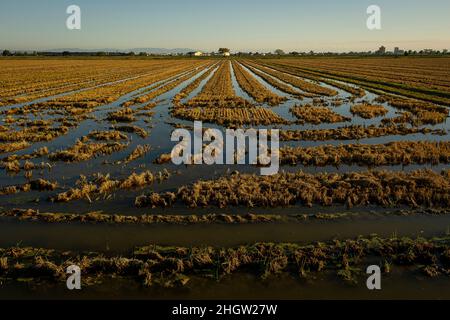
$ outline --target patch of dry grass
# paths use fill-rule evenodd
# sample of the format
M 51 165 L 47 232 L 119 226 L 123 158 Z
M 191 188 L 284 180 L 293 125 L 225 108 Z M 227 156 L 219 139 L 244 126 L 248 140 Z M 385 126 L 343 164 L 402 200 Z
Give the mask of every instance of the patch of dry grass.
M 432 124 L 432 125 L 441 123 L 446 121 L 449 114 L 449 110 L 445 107 L 422 101 L 411 99 L 402 98 L 391 96 L 386 95 L 380 96 L 376 99 L 379 102 L 388 102 L 392 106 L 399 109 L 408 111 L 398 118 L 394 120 L 396 123 L 405 122 L 410 123 L 413 125 Z
M 134 125 L 125 125 L 123 126 L 119 126 L 114 128 L 118 131 L 130 133 L 134 133 L 143 138 L 145 138 L 148 136 L 148 132 L 144 129 L 138 126 Z
M 97 130 L 90 132 L 87 136 L 88 138 L 99 141 L 113 141 L 128 140 L 128 136 L 124 134 L 119 131 L 114 130 L 108 131 L 98 131 Z
M 369 172 L 331 173 L 308 174 L 301 171 L 294 173 L 281 173 L 270 176 L 260 176 L 235 173 L 215 180 L 203 181 L 198 181 L 191 185 L 180 187 L 176 193 L 154 193 L 136 199 L 136 204 L 140 206 L 167 207 L 179 200 L 189 207 L 200 207 L 217 206 L 223 208 L 228 206 L 273 207 L 288 206 L 298 204 L 309 206 L 316 204 L 327 206 L 335 204 L 344 204 L 348 207 L 370 205 L 390 206 L 405 205 L 413 207 L 448 207 L 450 203 L 450 171 L 444 171 L 438 174 L 430 170 L 418 170 L 411 172 L 372 171 Z
M 171 116 L 188 120 L 196 120 L 224 125 L 228 126 L 233 125 L 237 126 L 247 124 L 261 125 L 278 124 L 284 124 L 288 122 L 269 109 L 260 107 L 238 108 L 224 108 L 226 107 L 215 108 L 217 107 L 203 108 L 178 107 L 171 110 Z
M 280 130 L 280 140 L 287 141 L 299 141 L 303 140 L 308 141 L 343 140 L 357 140 L 366 138 L 387 136 L 392 135 L 405 135 L 421 133 L 422 134 L 429 134 L 444 135 L 447 133 L 443 130 L 426 128 L 408 127 L 403 124 L 395 125 L 377 126 L 373 125 L 369 126 L 354 125 L 342 127 L 334 129 L 323 129 L 301 130 Z
M 133 109 L 126 107 L 123 108 L 113 112 L 109 113 L 107 117 L 107 120 L 111 122 L 133 122 L 136 120 L 134 116 L 135 111 L 134 113 Z
M 53 161 L 75 162 L 84 161 L 88 160 L 101 155 L 108 155 L 126 148 L 126 144 L 116 142 L 110 143 L 85 143 L 79 140 L 73 146 L 65 150 L 60 151 L 49 154 L 49 159 Z
M 18 141 L 20 142 L 1 143 L 0 144 L 0 153 L 12 152 L 24 149 L 29 147 L 31 145 L 26 141 Z
M 192 276 L 211 279 L 211 274 L 215 274 L 215 281 L 220 281 L 228 275 L 240 272 L 256 275 L 263 280 L 283 274 L 287 274 L 305 279 L 315 279 L 320 273 L 333 274 L 345 282 L 356 283 L 361 276 L 365 276 L 365 260 L 389 261 L 389 265 L 406 266 L 429 277 L 448 274 L 450 267 L 449 236 L 438 239 L 412 238 L 382 238 L 373 236 L 365 238 L 349 239 L 344 241 L 336 240 L 318 243 L 260 243 L 230 247 L 203 246 L 199 247 L 164 247 L 153 245 L 139 247 L 132 251 L 120 256 L 111 255 L 107 257 L 100 253 L 92 252 L 85 254 L 69 251 L 64 252 L 50 249 L 23 247 L 0 248 L 0 272 L 2 276 L 15 280 L 30 278 L 34 280 L 61 281 L 66 278 L 64 271 L 69 265 L 76 264 L 83 269 L 83 285 L 95 284 L 100 280 L 122 277 L 133 279 L 145 286 L 152 286 L 165 288 L 186 286 Z M 382 270 L 389 273 L 390 267 Z
M 128 163 L 133 161 L 137 159 L 142 157 L 149 152 L 151 148 L 150 145 L 138 145 L 124 160 L 125 163 Z
M 298 122 L 302 124 L 307 123 L 317 124 L 326 123 L 333 123 L 351 121 L 351 119 L 347 117 L 338 114 L 327 107 L 315 106 L 309 104 L 298 106 L 298 105 L 291 107 L 290 111 L 294 116 L 298 118 Z
M 278 105 L 286 100 L 286 98 L 277 95 L 264 86 L 255 78 L 248 72 L 239 64 L 235 61 L 232 63 L 236 79 L 241 88 L 251 96 L 256 102 L 261 103 L 266 103 L 272 106 Z
M 43 179 L 37 179 L 21 185 L 17 185 L 7 186 L 0 189 L 0 195 L 8 195 L 15 194 L 20 192 L 39 191 L 52 191 L 56 189 L 58 185 L 57 182 L 53 182 Z
M 57 202 L 67 202 L 80 199 L 87 199 L 90 203 L 94 200 L 99 200 L 102 196 L 104 200 L 110 197 L 111 193 L 121 189 L 138 189 L 150 185 L 156 181 L 160 182 L 169 178 L 171 174 L 166 170 L 161 171 L 163 172 L 154 173 L 147 171 L 138 174 L 134 173 L 123 179 L 111 179 L 109 175 L 98 174 L 94 175 L 94 179 L 89 182 L 85 176 L 81 176 L 76 188 L 72 188 L 51 198 L 52 201 Z
M 386 144 L 353 144 L 336 146 L 330 145 L 323 145 L 315 147 L 301 148 L 303 147 L 284 147 L 280 149 L 280 160 L 282 164 L 298 165 L 296 164 L 319 166 L 331 165 L 336 166 L 343 164 L 353 165 L 354 164 L 372 166 L 402 165 L 417 164 L 425 164 L 427 163 L 435 165 L 442 163 L 446 164 L 450 162 L 450 142 L 419 142 L 399 141 Z
M 355 114 L 365 119 L 370 119 L 381 116 L 384 116 L 388 111 L 387 109 L 380 105 L 360 104 L 356 105 L 352 105 L 350 109 L 350 112 L 355 115 Z

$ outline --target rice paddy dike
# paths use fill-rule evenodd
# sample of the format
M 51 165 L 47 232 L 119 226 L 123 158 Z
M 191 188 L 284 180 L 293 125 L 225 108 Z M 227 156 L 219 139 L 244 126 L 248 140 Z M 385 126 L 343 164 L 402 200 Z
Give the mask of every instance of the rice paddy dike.
M 450 160 L 448 110 L 450 103 L 450 58 L 351 59 L 317 58 L 242 59 L 233 57 L 202 59 L 0 59 L 0 249 L 0 296 L 70 297 L 65 286 L 65 268 L 73 263 L 81 266 L 83 291 L 77 297 L 202 298 L 314 298 L 369 297 L 365 284 L 367 265 L 376 264 L 382 268 L 383 289 L 377 298 L 445 298 L 450 278 Z M 259 176 L 259 165 L 174 165 L 169 157 L 173 146 L 170 136 L 174 128 L 192 129 L 194 120 L 204 121 L 204 129 L 280 129 L 280 172 L 272 176 Z

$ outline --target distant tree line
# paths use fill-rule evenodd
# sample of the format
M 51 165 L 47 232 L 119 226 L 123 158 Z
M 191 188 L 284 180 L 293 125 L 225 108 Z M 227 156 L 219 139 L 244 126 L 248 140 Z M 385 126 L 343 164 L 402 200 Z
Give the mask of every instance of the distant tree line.
M 137 56 L 141 57 L 148 56 L 188 56 L 193 54 L 191 53 L 165 54 L 153 54 L 145 52 L 107 52 L 103 51 L 93 52 L 77 52 L 69 51 L 57 52 L 45 51 L 41 52 L 37 51 L 13 51 L 5 49 L 4 51 L 0 50 L 2 56 L 81 56 L 98 56 L 102 57 L 109 56 Z M 376 55 L 391 56 L 395 56 L 396 54 L 392 52 L 388 52 L 381 54 L 375 51 L 365 51 L 361 52 L 353 51 L 341 53 L 331 52 L 313 52 L 315 51 L 303 52 L 293 51 L 286 53 L 281 49 L 277 49 L 272 52 L 239 52 L 232 54 L 236 56 L 290 56 L 371 56 Z M 423 56 L 450 55 L 450 51 L 446 49 L 442 50 L 423 49 L 418 51 L 414 50 L 403 51 L 401 55 L 406 56 Z M 226 48 L 219 48 L 218 52 L 219 54 L 230 53 L 230 49 Z M 209 55 L 214 55 L 214 52 Z

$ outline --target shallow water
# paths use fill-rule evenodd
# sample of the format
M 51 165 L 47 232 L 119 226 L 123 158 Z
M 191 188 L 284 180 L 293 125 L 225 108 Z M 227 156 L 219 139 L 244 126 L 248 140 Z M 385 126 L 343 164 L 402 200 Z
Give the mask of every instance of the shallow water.
M 160 171 L 165 168 L 174 173 L 169 180 L 137 191 L 117 192 L 111 201 L 102 201 L 98 203 L 90 204 L 83 200 L 73 202 L 69 204 L 54 204 L 46 200 L 53 192 L 34 192 L 0 197 L 0 207 L 28 207 L 59 210 L 65 211 L 71 208 L 85 212 L 91 209 L 116 212 L 120 210 L 125 214 L 136 210 L 132 204 L 135 196 L 152 190 L 157 191 L 175 190 L 178 186 L 190 183 L 202 178 L 207 179 L 219 176 L 231 170 L 253 173 L 257 173 L 259 169 L 249 166 L 177 166 L 170 164 L 156 165 L 152 162 L 161 154 L 170 152 L 175 143 L 170 141 L 170 135 L 174 127 L 168 123 L 180 123 L 192 126 L 192 122 L 172 118 L 169 113 L 172 98 L 183 88 L 206 71 L 205 69 L 172 90 L 158 97 L 156 107 L 151 110 L 154 114 L 150 123 L 145 123 L 141 117 L 134 124 L 147 129 L 150 133 L 148 137 L 142 138 L 134 134 L 127 134 L 131 137 L 128 147 L 118 152 L 79 163 L 70 163 L 58 162 L 52 164 L 52 169 L 34 170 L 33 177 L 60 181 L 59 192 L 73 185 L 81 174 L 88 176 L 94 173 L 109 173 L 113 179 L 125 177 L 134 171 L 139 172 L 143 170 Z M 92 115 L 96 119 L 89 119 L 82 122 L 68 133 L 49 142 L 34 143 L 30 148 L 16 152 L 19 156 L 46 145 L 50 152 L 60 150 L 72 145 L 80 138 L 93 130 L 106 130 L 115 126 L 106 120 L 107 113 L 117 109 L 125 102 L 147 92 L 150 87 L 154 90 L 161 86 L 175 80 L 189 71 L 180 74 L 128 93 L 113 103 L 96 108 Z M 281 142 L 281 146 L 298 146 L 307 147 L 328 144 L 334 145 L 358 143 L 375 144 L 406 140 L 448 141 L 448 135 L 413 134 L 405 136 L 393 136 L 370 138 L 359 140 L 329 141 L 289 141 Z M 288 171 L 304 170 L 311 173 L 323 171 L 332 172 L 365 171 L 371 168 L 355 165 L 347 165 L 336 167 L 329 166 L 319 168 L 299 166 L 283 166 L 281 170 Z M 277 107 L 270 108 L 283 117 L 292 119 L 289 109 L 292 105 L 303 102 L 274 88 L 244 66 L 258 81 L 278 94 L 289 98 L 286 102 Z M 141 158 L 128 164 L 113 165 L 114 162 L 122 160 L 138 145 L 151 145 L 151 151 Z M 16 175 L 12 175 L 2 170 L 0 174 L 0 186 L 14 185 L 26 182 L 23 171 Z M 289 129 L 315 129 L 336 128 L 350 123 L 335 124 L 274 126 Z M 448 165 L 426 166 L 409 165 L 411 166 L 388 166 L 376 169 L 403 170 L 409 171 L 425 167 L 437 171 L 448 168 Z M 248 100 L 253 101 L 238 85 L 232 69 L 232 81 L 236 94 Z M 355 116 L 350 124 L 379 124 L 380 119 L 364 120 Z M 217 69 L 217 64 L 210 66 L 213 71 L 185 101 L 197 94 Z M 350 102 L 332 109 L 343 115 L 349 116 Z M 347 99 L 349 94 L 338 88 L 332 88 L 339 92 L 338 98 Z M 433 127 L 450 130 L 449 121 Z M 377 96 L 368 91 L 364 99 L 373 100 Z M 385 104 L 389 112 L 388 117 L 393 116 L 396 110 Z M 224 129 L 216 124 L 204 124 L 208 127 Z M 35 163 L 46 161 L 44 157 L 31 160 Z M 133 105 L 133 110 L 140 107 L 146 103 Z M 331 87 L 323 83 L 318 83 L 323 86 Z M 330 100 L 335 98 L 325 98 Z
M 283 222 L 244 224 L 223 224 L 217 223 L 209 224 L 173 225 L 162 224 L 146 225 L 117 225 L 86 223 L 53 223 L 27 222 L 8 219 L 3 219 L 0 228 L 0 246 L 7 247 L 19 245 L 66 250 L 107 252 L 117 254 L 129 252 L 132 247 L 156 244 L 164 246 L 200 246 L 209 245 L 217 247 L 224 247 L 251 244 L 258 242 L 288 242 L 305 244 L 317 241 L 327 241 L 335 239 L 343 240 L 360 236 L 368 237 L 374 233 L 384 238 L 395 236 L 401 237 L 406 236 L 414 238 L 419 236 L 428 237 L 442 236 L 450 231 L 450 216 L 446 215 L 437 216 L 417 215 L 407 217 L 394 215 L 380 216 L 363 214 L 359 217 L 347 219 L 329 220 L 315 220 L 295 222 Z
M 369 291 L 366 286 L 364 278 L 359 277 L 357 284 L 348 284 L 336 279 L 334 274 L 327 274 L 307 280 L 300 279 L 291 275 L 275 276 L 264 281 L 254 275 L 237 273 L 224 278 L 219 282 L 202 278 L 192 277 L 187 286 L 182 288 L 163 289 L 156 287 L 147 288 L 132 279 L 115 278 L 103 283 L 72 291 L 67 290 L 64 282 L 53 284 L 16 283 L 5 282 L 0 293 L 0 299 L 149 299 L 153 300 L 178 299 L 188 300 L 205 299 L 228 299 L 271 300 L 312 299 L 316 300 L 325 299 L 341 300 L 346 299 L 385 299 L 412 300 L 423 299 L 427 300 L 436 299 L 450 299 L 450 293 L 448 289 L 450 282 L 449 277 L 426 278 L 406 268 L 394 268 L 391 273 L 382 277 L 381 290 Z
M 156 165 L 152 163 L 160 154 L 170 152 L 175 144 L 169 140 L 174 127 L 170 123 L 192 125 L 192 122 L 172 118 L 169 113 L 172 98 L 183 88 L 206 71 L 205 69 L 175 88 L 157 98 L 157 106 L 151 110 L 154 114 L 148 124 L 140 117 L 134 124 L 149 131 L 149 137 L 143 138 L 131 133 L 128 147 L 119 152 L 80 163 L 52 163 L 52 169 L 34 170 L 32 179 L 41 178 L 59 182 L 59 189 L 51 192 L 31 192 L 5 196 L 0 196 L 0 207 L 7 209 L 14 208 L 33 208 L 41 211 L 83 213 L 94 211 L 132 215 L 151 214 L 194 214 L 227 213 L 295 214 L 309 212 L 341 212 L 347 210 L 340 206 L 325 208 L 306 208 L 299 206 L 287 208 L 229 208 L 225 209 L 209 208 L 192 210 L 180 205 L 167 209 L 135 208 L 134 202 L 135 197 L 148 192 L 172 191 L 183 185 L 202 179 L 213 179 L 234 170 L 250 173 L 258 173 L 259 169 L 252 166 L 176 166 L 172 164 Z M 424 236 L 431 237 L 445 234 L 450 229 L 450 216 L 384 216 L 364 214 L 357 218 L 332 221 L 309 221 L 290 223 L 253 224 L 239 225 L 212 224 L 186 225 L 167 225 L 161 224 L 149 226 L 90 224 L 50 224 L 0 218 L 0 247 L 13 246 L 17 244 L 66 250 L 90 250 L 110 252 L 127 252 L 135 246 L 152 243 L 187 246 L 196 245 L 232 246 L 263 241 L 270 242 L 300 242 L 323 241 L 336 238 L 343 239 L 376 233 L 382 236 Z M 204 283 L 187 290 L 165 290 L 136 288 L 127 281 L 91 288 L 82 297 L 124 297 L 128 294 L 138 297 L 180 297 L 195 298 L 229 297 L 320 298 L 373 297 L 372 293 L 360 288 L 349 288 L 333 280 L 320 281 L 310 286 L 291 279 L 280 280 L 263 283 L 246 274 L 217 283 Z M 139 190 L 114 192 L 111 199 L 90 202 L 83 200 L 57 204 L 47 201 L 49 197 L 73 187 L 81 175 L 89 176 L 95 173 L 109 174 L 115 179 L 126 177 L 131 173 L 145 170 L 160 171 L 167 168 L 173 175 L 167 180 Z M 172 81 L 186 74 L 185 72 L 178 75 L 128 93 L 113 103 L 96 108 L 92 115 L 96 118 L 85 120 L 67 134 L 48 142 L 40 142 L 14 154 L 25 154 L 46 145 L 51 152 L 67 148 L 93 130 L 106 130 L 115 126 L 106 120 L 107 114 L 119 108 L 122 104 Z M 399 274 L 391 279 L 380 297 L 411 298 L 449 297 L 444 289 L 449 281 L 421 280 L 416 282 L 416 276 Z M 354 143 L 375 144 L 407 140 L 449 141 L 449 136 L 413 134 L 406 136 L 393 136 L 343 141 L 317 141 L 281 142 L 281 145 L 301 146 L 334 145 Z M 314 125 L 309 124 L 275 125 L 268 128 L 297 129 L 330 129 L 352 124 L 367 125 L 379 125 L 382 117 L 368 120 L 352 115 L 349 110 L 352 103 L 346 102 L 341 106 L 332 108 L 335 112 L 352 118 L 352 122 Z M 289 110 L 293 105 L 308 103 L 311 99 L 299 100 L 274 88 L 244 66 L 260 83 L 288 100 L 279 106 L 273 107 L 262 105 L 288 120 L 296 120 Z M 366 171 L 371 168 L 354 165 L 346 165 L 337 167 L 283 166 L 283 171 L 332 172 Z M 0 290 L 0 297 L 8 291 L 12 296 L 58 295 L 59 287 L 43 292 L 23 286 L 14 285 Z M 151 151 L 141 158 L 128 164 L 112 165 L 116 161 L 123 160 L 136 146 L 146 144 L 151 145 Z M 422 168 L 429 168 L 437 172 L 449 169 L 448 165 L 413 165 L 377 167 L 378 169 L 411 171 Z M 24 170 L 15 176 L 0 170 L 0 187 L 25 183 Z M 232 82 L 236 95 L 253 102 L 252 98 L 240 88 L 232 71 Z M 184 101 L 188 100 L 198 94 L 217 69 L 217 64 L 213 64 L 213 71 Z M 349 97 L 348 93 L 323 83 L 318 84 L 336 90 L 339 98 L 345 99 Z M 77 92 L 73 91 L 33 101 L 41 102 Z M 366 91 L 366 96 L 359 100 L 373 101 L 378 95 Z M 387 118 L 395 117 L 396 109 L 384 103 L 388 111 Z M 427 127 L 450 130 L 449 120 L 442 124 Z M 11 106 L 3 106 L 0 110 L 27 105 L 18 104 Z M 215 124 L 205 124 L 205 127 L 225 129 Z M 44 157 L 30 160 L 35 163 L 48 160 Z M 55 116 L 43 114 L 37 118 L 50 119 Z M 141 107 L 146 103 L 133 105 L 133 109 Z M 114 293 L 112 288 L 120 288 L 120 293 Z M 336 97 L 324 98 L 329 102 Z M 64 297 L 71 297 L 65 290 Z

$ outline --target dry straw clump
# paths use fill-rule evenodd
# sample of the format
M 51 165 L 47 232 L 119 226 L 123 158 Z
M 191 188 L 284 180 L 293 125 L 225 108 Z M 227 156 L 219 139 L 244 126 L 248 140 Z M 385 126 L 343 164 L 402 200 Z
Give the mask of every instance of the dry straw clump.
M 163 207 L 170 206 L 178 200 L 192 208 L 198 207 L 217 206 L 222 208 L 230 206 L 265 207 L 276 207 L 300 204 L 310 207 L 314 204 L 325 206 L 340 204 L 348 207 L 368 205 L 394 206 L 405 205 L 413 207 L 448 207 L 450 203 L 450 171 L 443 171 L 440 175 L 431 170 L 419 170 L 411 172 L 373 171 L 360 173 L 354 172 L 341 174 L 333 173 L 308 174 L 301 171 L 294 173 L 281 173 L 270 176 L 261 176 L 235 173 L 229 176 L 225 176 L 216 180 L 198 181 L 191 185 L 180 187 L 176 192 L 154 193 L 136 198 L 136 205 L 141 206 Z
M 369 126 L 354 125 L 342 127 L 334 129 L 322 129 L 300 130 L 280 130 L 280 140 L 287 141 L 294 141 L 309 140 L 314 141 L 337 140 L 357 140 L 367 138 L 394 135 L 405 135 L 421 133 L 422 134 L 429 134 L 444 135 L 446 134 L 445 130 L 437 129 L 409 127 L 403 124 L 398 125 L 377 126 L 373 125 Z
M 154 161 L 155 164 L 163 164 L 171 162 L 172 159 L 171 154 L 162 154 L 158 156 Z
M 338 114 L 327 107 L 313 106 L 309 104 L 298 106 L 298 105 L 291 107 L 290 111 L 294 116 L 298 118 L 297 122 L 302 124 L 307 123 L 317 124 L 326 123 L 333 123 L 351 121 L 351 119 L 347 117 Z
M 264 86 L 248 72 L 239 64 L 235 61 L 232 63 L 236 79 L 241 88 L 246 92 L 259 103 L 266 103 L 272 106 L 278 105 L 286 100 L 286 97 L 281 97 L 275 94 Z
M 138 126 L 134 125 L 123 125 L 125 126 L 121 126 L 115 127 L 115 130 L 123 132 L 131 133 L 135 133 L 136 134 L 142 138 L 146 138 L 148 136 L 148 132 L 144 129 Z
M 178 93 L 175 95 L 172 101 L 173 103 L 176 107 L 181 106 L 182 106 L 181 101 L 183 99 L 189 96 L 189 94 L 193 92 L 200 84 L 200 83 L 208 77 L 215 69 L 212 65 L 205 72 L 190 83 Z
M 174 80 L 167 83 L 157 88 L 149 93 L 142 95 L 133 100 L 134 103 L 144 103 L 149 101 L 157 97 L 174 89 L 180 85 L 184 82 L 190 79 L 198 73 L 204 68 L 199 69 L 195 68 L 189 72 L 184 75 L 178 77 Z
M 299 77 L 295 76 L 282 72 L 263 66 L 257 65 L 257 68 L 272 76 L 273 76 L 280 80 L 290 84 L 295 87 L 300 89 L 300 90 L 304 91 L 303 95 L 311 97 L 311 95 L 335 96 L 339 93 L 335 90 L 324 87 L 316 83 L 311 82 L 303 79 Z
M 0 153 L 3 153 L 12 152 L 24 149 L 29 147 L 30 145 L 31 144 L 26 141 L 18 141 L 20 142 L 1 143 L 0 144 Z
M 57 196 L 51 198 L 52 201 L 57 202 L 67 202 L 80 199 L 86 199 L 91 202 L 94 200 L 100 200 L 101 196 L 105 199 L 110 197 L 111 193 L 121 189 L 136 189 L 144 187 L 158 181 L 160 182 L 169 178 L 171 174 L 166 170 L 154 174 L 148 170 L 138 174 L 134 173 L 123 179 L 118 180 L 110 178 L 109 174 L 105 175 L 99 173 L 95 175 L 93 181 L 88 181 L 85 176 L 81 176 L 80 180 L 77 183 L 77 187 L 56 195 Z
M 2 161 L 0 165 L 4 169 L 8 172 L 11 173 L 16 173 L 20 172 L 21 168 L 21 165 L 19 161 L 17 160 L 12 160 L 8 161 Z
M 127 145 L 118 142 L 106 143 L 87 143 L 77 140 L 77 142 L 71 147 L 66 150 L 55 152 L 49 155 L 49 159 L 53 161 L 76 162 L 89 160 L 90 159 L 102 155 L 108 155 L 121 150 L 127 147 Z
M 128 139 L 127 135 L 126 135 L 119 131 L 114 130 L 106 131 L 99 131 L 95 130 L 97 131 L 90 132 L 87 137 L 94 140 L 103 141 L 115 141 L 126 140 Z
M 392 106 L 399 109 L 408 111 L 404 115 L 396 120 L 397 123 L 402 122 L 401 121 L 410 123 L 414 125 L 430 124 L 435 125 L 446 121 L 449 113 L 448 109 L 445 107 L 422 101 L 411 99 L 407 99 L 391 96 L 385 95 L 377 97 L 377 101 L 382 103 L 387 102 Z
M 36 164 L 32 162 L 27 160 L 23 163 L 22 164 L 17 160 L 2 160 L 0 163 L 0 168 L 5 169 L 6 172 L 15 174 L 20 172 L 21 170 L 25 170 L 26 174 L 30 175 L 32 170 L 37 169 L 44 169 L 46 168 L 50 170 L 52 168 L 51 164 L 47 163 L 48 162 L 43 162 Z
M 125 158 L 124 162 L 127 163 L 131 162 L 137 159 L 142 157 L 149 152 L 151 148 L 150 145 L 139 145 Z
M 192 277 L 200 277 L 211 278 L 211 274 L 215 275 L 215 280 L 219 281 L 229 274 L 244 272 L 256 275 L 262 280 L 275 277 L 280 274 L 291 274 L 302 280 L 321 273 L 333 274 L 344 281 L 354 283 L 361 278 L 365 280 L 365 260 L 389 261 L 389 268 L 383 268 L 383 272 L 389 272 L 392 266 L 408 266 L 430 277 L 448 274 L 450 269 L 450 259 L 449 238 L 434 239 L 416 238 L 381 238 L 374 236 L 366 238 L 349 239 L 344 241 L 336 240 L 323 243 L 309 243 L 305 244 L 289 243 L 260 243 L 230 247 L 162 247 L 153 245 L 137 248 L 133 251 L 119 257 L 112 255 L 107 257 L 98 253 L 80 254 L 75 252 L 26 247 L 15 247 L 0 249 L 0 275 L 15 280 L 27 278 L 33 280 L 66 281 L 64 271 L 68 265 L 77 264 L 83 269 L 83 285 L 88 285 L 101 280 L 114 278 L 119 276 L 134 279 L 144 286 L 169 287 L 179 287 L 186 286 Z
M 386 108 L 380 105 L 360 104 L 356 105 L 351 106 L 350 111 L 352 114 L 357 115 L 365 119 L 371 119 L 376 117 L 383 116 L 388 112 Z
M 238 108 L 213 107 L 207 108 L 178 107 L 171 110 L 171 116 L 188 120 L 196 120 L 224 125 L 228 126 L 233 125 L 237 126 L 247 124 L 261 125 L 280 124 L 286 124 L 288 122 L 271 110 L 260 107 Z
M 267 74 L 253 67 L 248 64 L 245 64 L 245 66 L 258 76 L 271 85 L 281 91 L 294 96 L 299 99 L 304 99 L 302 98 L 306 96 L 305 95 L 297 89 L 296 89 L 292 86 L 290 86 L 274 77 Z
M 21 185 L 15 185 L 3 187 L 0 190 L 0 195 L 8 195 L 15 194 L 20 192 L 39 191 L 52 191 L 56 189 L 58 185 L 57 182 L 53 182 L 43 179 L 37 179 Z
M 200 93 L 184 105 L 186 107 L 205 107 L 209 108 L 216 107 L 214 108 L 233 107 L 248 107 L 252 106 L 252 103 L 236 95 L 234 91 L 231 76 L 230 62 L 224 60 L 219 66 L 217 70 L 203 87 Z
M 2 159 L 1 161 L 7 162 L 11 161 L 20 160 L 28 160 L 41 157 L 48 155 L 49 152 L 47 147 L 45 146 L 40 148 L 36 149 L 31 153 L 19 155 L 16 154 L 10 155 Z
M 317 83 L 324 83 L 329 85 L 343 90 L 352 94 L 354 96 L 349 99 L 353 99 L 356 97 L 361 97 L 365 96 L 365 90 L 359 87 L 349 85 L 345 83 L 332 80 L 321 75 L 315 75 L 311 73 L 306 73 L 297 69 L 294 70 L 286 66 L 277 65 L 273 64 L 268 65 L 259 61 L 258 64 L 251 61 L 245 61 L 250 65 L 278 77 L 281 75 L 284 78 L 279 78 L 284 80 L 289 83 L 290 82 L 285 80 L 288 80 L 292 81 L 292 78 L 285 77 L 285 74 L 312 80 Z M 319 94 L 324 95 L 332 96 L 337 95 L 337 91 L 323 87 L 322 88 Z M 331 90 L 327 92 L 323 91 L 325 89 Z M 300 84 L 300 88 L 303 85 L 305 84 Z M 313 92 L 317 91 L 316 87 Z
M 134 113 L 133 109 L 126 107 L 123 108 L 114 112 L 109 113 L 107 117 L 107 120 L 113 122 L 133 122 L 136 120 L 134 116 L 135 111 Z
M 450 163 L 450 142 L 416 142 L 402 141 L 385 144 L 368 145 L 362 144 L 353 144 L 337 146 L 329 145 L 323 145 L 315 147 L 304 148 L 300 147 L 285 147 L 280 149 L 281 163 L 286 164 L 294 165 L 298 164 L 319 166 L 349 164 L 355 164 L 372 166 L 422 164 L 429 163 L 435 165 L 441 163 Z
M 24 141 L 29 142 L 33 142 L 50 141 L 69 132 L 69 128 L 65 126 L 55 127 L 46 127 L 34 126 L 32 127 L 27 127 L 23 129 L 15 131 L 16 130 L 0 132 L 0 142 L 22 142 Z
M 310 220 L 325 220 L 354 219 L 368 213 L 364 211 L 360 212 L 347 211 L 345 212 L 325 213 L 311 213 L 282 215 L 270 214 L 203 214 L 199 215 L 195 214 L 186 215 L 156 214 L 131 215 L 108 214 L 101 211 L 89 212 L 84 214 L 74 213 L 65 213 L 43 212 L 31 209 L 11 209 L 13 210 L 0 211 L 0 217 L 6 217 L 29 221 L 38 221 L 48 223 L 69 223 L 73 222 L 90 223 L 125 224 L 173 224 L 177 225 L 206 224 L 235 224 L 268 223 L 278 222 L 287 223 L 299 223 Z M 376 215 L 393 216 L 434 215 L 432 216 L 449 214 L 450 210 L 446 208 L 443 209 L 425 208 L 423 209 L 397 209 L 373 213 Z
M 112 214 L 107 214 L 100 212 L 91 212 L 84 214 L 62 213 L 41 212 L 31 209 L 14 209 L 12 210 L 0 212 L 0 216 L 7 217 L 13 217 L 22 220 L 40 221 L 49 223 L 72 222 L 95 223 L 126 224 L 154 224 L 158 223 L 173 224 L 210 224 L 215 223 L 236 224 L 259 223 L 265 223 L 278 221 L 282 221 L 283 217 L 279 215 L 268 215 L 244 214 L 245 215 L 229 214 L 179 215 L 137 215 L 132 216 Z

